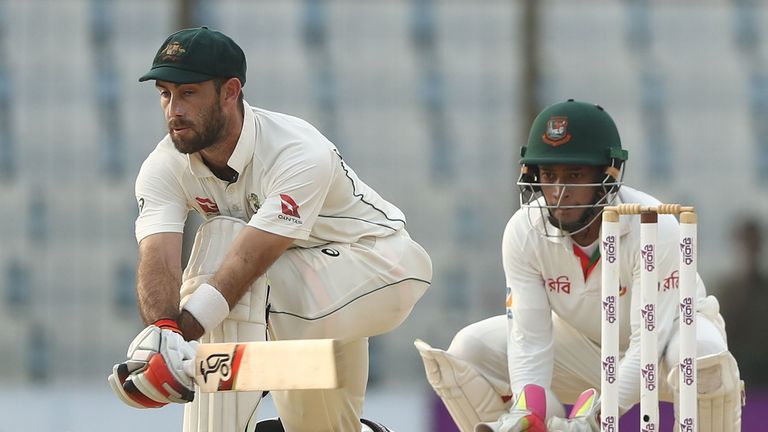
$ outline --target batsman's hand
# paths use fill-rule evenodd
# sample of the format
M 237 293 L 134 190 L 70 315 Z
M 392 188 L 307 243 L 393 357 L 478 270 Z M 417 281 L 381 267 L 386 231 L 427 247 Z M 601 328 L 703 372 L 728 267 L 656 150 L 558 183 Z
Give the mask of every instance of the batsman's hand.
M 567 419 L 563 419 L 558 417 L 553 417 L 549 419 L 547 425 L 549 432 L 600 432 L 600 399 L 599 395 L 595 389 L 588 389 L 582 393 L 573 407 Z
M 546 393 L 543 387 L 533 384 L 529 384 L 525 386 L 517 397 L 509 412 L 501 416 L 498 421 L 491 423 L 484 423 L 478 424 L 475 428 L 475 432 L 548 432 L 545 424 L 547 403 L 546 400 Z
M 121 400 L 132 407 L 141 408 L 158 408 L 170 403 L 186 403 L 194 400 L 194 358 L 198 343 L 194 341 L 185 341 L 175 321 L 168 320 L 159 320 L 146 328 L 135 337 L 128 349 L 126 362 L 115 365 L 109 379 L 110 386 Z

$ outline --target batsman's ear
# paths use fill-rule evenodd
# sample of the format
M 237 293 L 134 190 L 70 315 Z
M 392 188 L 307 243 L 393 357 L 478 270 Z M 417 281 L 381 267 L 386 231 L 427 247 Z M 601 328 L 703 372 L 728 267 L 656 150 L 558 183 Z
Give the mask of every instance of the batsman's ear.
M 239 79 L 235 77 L 231 77 L 224 82 L 222 86 L 222 91 L 224 95 L 225 99 L 230 100 L 237 101 L 242 91 L 242 84 Z

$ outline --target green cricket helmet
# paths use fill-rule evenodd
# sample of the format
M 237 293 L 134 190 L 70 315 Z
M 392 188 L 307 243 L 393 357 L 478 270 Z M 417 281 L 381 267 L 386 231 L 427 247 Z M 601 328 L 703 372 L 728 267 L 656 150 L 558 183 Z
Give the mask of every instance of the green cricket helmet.
M 549 106 L 537 116 L 532 125 L 527 144 L 521 151 L 521 163 L 525 165 L 560 164 L 575 164 L 605 166 L 611 166 L 617 161 L 625 161 L 628 156 L 627 151 L 621 148 L 619 133 L 613 120 L 603 108 L 597 105 L 571 100 Z
M 546 107 L 534 120 L 531 127 L 527 144 L 521 148 L 521 174 L 519 180 L 521 207 L 529 209 L 538 209 L 542 214 L 542 220 L 548 220 L 557 230 L 557 236 L 571 235 L 586 228 L 597 219 L 603 207 L 613 202 L 622 183 L 624 162 L 628 159 L 628 152 L 622 148 L 619 133 L 613 120 L 603 108 L 598 105 L 570 100 Z M 586 184 L 564 184 L 558 185 L 564 189 L 582 187 L 590 187 L 596 190 L 594 203 L 579 205 L 564 205 L 559 202 L 548 202 L 541 192 L 541 184 L 538 174 L 540 165 L 554 165 L 557 164 L 598 166 L 604 168 L 604 176 Z M 564 208 L 586 208 L 580 222 L 564 225 L 551 215 L 553 210 Z M 549 236 L 548 231 L 545 225 L 545 233 Z

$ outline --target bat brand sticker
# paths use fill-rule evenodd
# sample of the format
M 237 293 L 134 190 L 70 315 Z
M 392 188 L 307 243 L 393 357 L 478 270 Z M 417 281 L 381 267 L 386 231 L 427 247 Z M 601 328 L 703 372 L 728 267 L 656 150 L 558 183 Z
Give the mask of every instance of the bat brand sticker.
M 238 375 L 240 364 L 245 351 L 245 345 L 241 344 L 236 344 L 231 354 L 223 353 L 214 353 L 209 355 L 199 363 L 199 372 L 203 378 L 203 382 L 208 383 L 208 376 L 212 374 L 219 379 L 217 390 L 222 391 L 233 390 Z
M 203 381 L 207 383 L 208 375 L 212 373 L 216 373 L 220 375 L 222 380 L 226 380 L 230 377 L 232 357 L 229 354 L 215 353 L 210 355 L 204 360 L 200 360 L 200 373 L 203 377 Z

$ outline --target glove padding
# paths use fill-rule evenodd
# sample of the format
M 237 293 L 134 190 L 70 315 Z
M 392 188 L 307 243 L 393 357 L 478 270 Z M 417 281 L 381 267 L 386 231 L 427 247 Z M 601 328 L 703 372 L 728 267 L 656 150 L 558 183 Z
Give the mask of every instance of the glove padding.
M 527 384 L 522 390 L 511 407 L 509 412 L 502 415 L 496 422 L 478 424 L 475 428 L 475 432 L 548 432 L 545 424 L 547 404 L 546 392 L 543 387 L 533 384 Z
M 574 405 L 567 419 L 556 417 L 551 417 L 547 423 L 547 427 L 550 432 L 600 432 L 600 399 L 599 395 L 595 389 L 588 389 L 581 394 Z
M 194 400 L 194 358 L 198 343 L 194 341 L 185 341 L 176 323 L 170 320 L 161 320 L 143 329 L 130 345 L 127 353 L 128 361 L 115 365 L 109 379 L 110 385 L 119 398 L 130 406 L 138 408 L 158 408 L 170 403 L 186 403 Z

